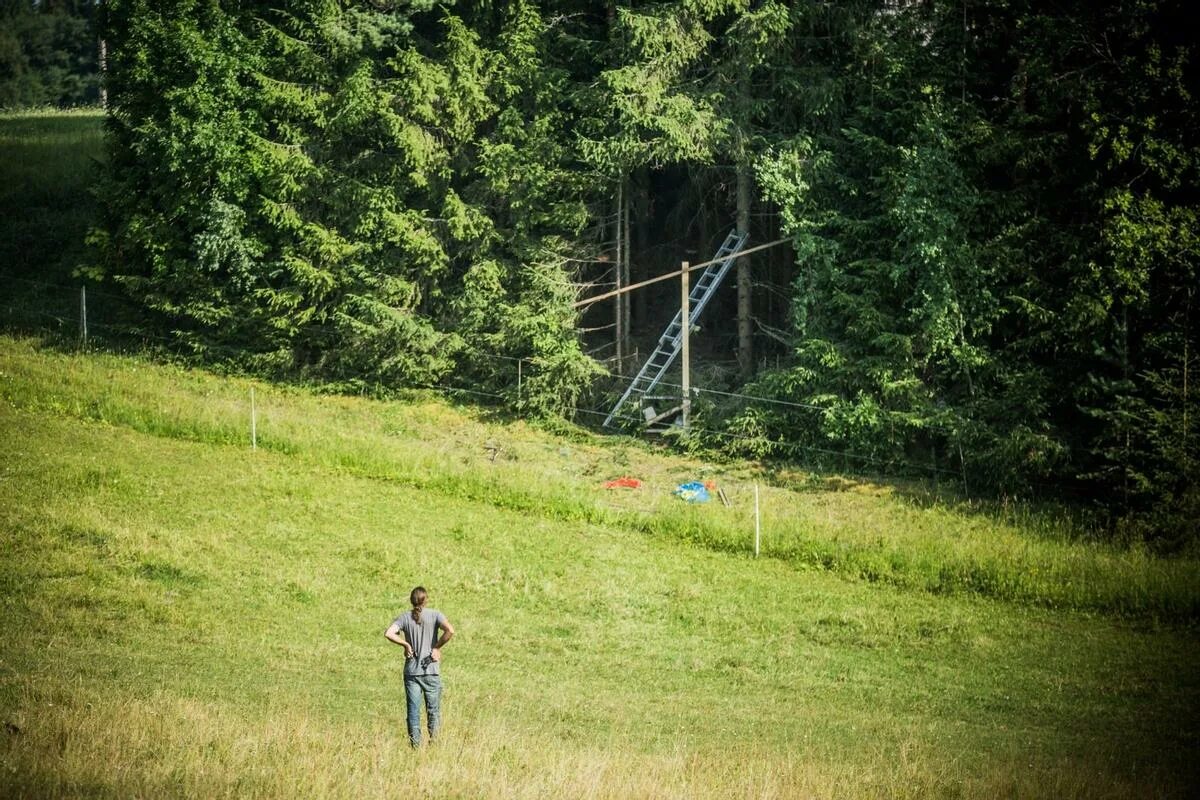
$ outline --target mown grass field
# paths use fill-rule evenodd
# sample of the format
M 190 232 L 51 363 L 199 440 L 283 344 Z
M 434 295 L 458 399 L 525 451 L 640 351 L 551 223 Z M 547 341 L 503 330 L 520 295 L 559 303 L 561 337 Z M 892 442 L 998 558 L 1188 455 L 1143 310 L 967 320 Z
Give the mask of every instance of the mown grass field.
M 319 395 L 109 355 L 66 353 L 27 339 L 0 337 L 0 796 L 655 797 L 1187 797 L 1197 791 L 1197 563 L 1091 543 L 1053 515 L 986 513 L 906 488 L 695 462 L 577 432 L 555 435 L 423 395 L 392 402 Z M 438 746 L 414 754 L 405 745 L 400 659 L 381 634 L 418 581 L 460 630 L 446 654 L 446 730 Z M 675 482 L 698 475 L 726 487 L 735 505 L 687 507 L 668 494 Z M 764 485 L 764 556 L 750 556 L 750 487 Z M 643 476 L 645 488 L 619 493 L 599 488 L 604 479 L 623 474 Z M 249 448 L 249 389 L 258 405 L 258 450 Z

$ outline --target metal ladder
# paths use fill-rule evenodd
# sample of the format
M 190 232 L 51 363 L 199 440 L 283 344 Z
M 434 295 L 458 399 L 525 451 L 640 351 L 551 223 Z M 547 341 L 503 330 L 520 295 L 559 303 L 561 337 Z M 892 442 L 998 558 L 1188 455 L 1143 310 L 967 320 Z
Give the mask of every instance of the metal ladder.
M 624 404 L 636 395 L 638 402 L 659 383 L 680 352 L 682 328 L 681 322 L 682 310 L 677 313 L 660 338 L 657 346 L 606 418 L 602 426 L 609 427 Z M 703 271 L 689 292 L 690 312 L 690 325 L 694 325 L 706 305 L 725 276 L 748 239 L 748 234 L 731 231 L 708 266 Z

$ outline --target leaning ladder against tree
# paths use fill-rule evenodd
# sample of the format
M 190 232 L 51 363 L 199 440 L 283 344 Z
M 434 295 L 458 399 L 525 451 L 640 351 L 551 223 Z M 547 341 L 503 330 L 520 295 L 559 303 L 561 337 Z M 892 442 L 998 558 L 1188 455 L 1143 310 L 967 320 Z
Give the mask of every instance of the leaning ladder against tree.
M 634 398 L 639 403 L 659 382 L 676 359 L 680 351 L 683 331 L 682 310 L 677 313 L 660 338 L 657 346 L 606 418 L 603 424 L 606 428 L 611 425 L 625 403 Z M 694 325 L 713 294 L 727 273 L 748 239 L 748 234 L 731 231 L 688 295 L 690 305 L 689 326 Z

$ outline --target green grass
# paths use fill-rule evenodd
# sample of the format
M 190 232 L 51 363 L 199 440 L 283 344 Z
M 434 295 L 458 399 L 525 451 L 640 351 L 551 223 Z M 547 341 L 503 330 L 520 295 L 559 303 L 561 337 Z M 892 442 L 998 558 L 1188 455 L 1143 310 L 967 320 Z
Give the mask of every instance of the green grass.
M 607 441 L 578 431 L 572 440 L 554 440 L 520 423 L 489 421 L 475 412 L 451 413 L 430 395 L 403 405 L 319 396 L 258 383 L 259 446 L 317 466 L 445 494 L 562 521 L 612 525 L 728 553 L 746 554 L 753 542 L 753 482 L 762 483 L 763 556 L 799 567 L 834 572 L 853 578 L 945 595 L 978 595 L 1035 606 L 1074 609 L 1174 623 L 1194 623 L 1200 616 L 1200 562 L 1193 558 L 1160 558 L 1142 550 L 1090 541 L 1063 518 L 1050 515 L 983 513 L 917 490 L 788 472 L 767 474 L 750 465 L 720 468 L 658 453 L 623 440 Z M 197 372 L 136 365 L 127 359 L 99 354 L 88 358 L 36 349 L 29 341 L 5 340 L 0 347 L 0 366 L 10 378 L 0 384 L 0 396 L 19 408 L 126 426 L 158 436 L 229 445 L 249 442 L 249 382 L 223 380 Z M 670 494 L 677 483 L 699 477 L 717 480 L 734 504 L 687 507 Z M 623 474 L 638 475 L 647 485 L 635 492 L 605 492 L 602 481 Z M 496 461 L 489 461 L 488 444 L 502 447 Z
M 0 796 L 194 796 L 669 797 L 1185 797 L 1197 791 L 1196 564 L 1087 543 L 1063 521 L 1035 516 L 1035 526 L 946 503 L 912 502 L 907 492 L 810 476 L 761 474 L 752 466 L 707 465 L 581 434 L 562 439 L 417 394 L 401 403 L 321 396 L 106 355 L 71 355 L 0 337 L 0 719 Z M 381 633 L 419 581 L 461 632 L 447 651 L 447 729 L 439 747 L 415 754 L 404 747 L 398 655 Z M 1056 593 L 1044 578 L 1014 589 L 994 580 L 929 583 L 948 564 L 974 566 L 979 575 L 1004 575 L 1010 559 L 1100 587 Z M 675 481 L 700 474 L 728 488 L 735 505 L 687 508 L 668 494 Z M 750 485 L 765 485 L 766 556 L 748 555 Z M 646 489 L 618 494 L 598 488 L 603 479 L 626 473 L 644 477 Z M 249 386 L 259 406 L 259 450 L 248 448 Z M 484 445 L 503 447 L 493 463 Z

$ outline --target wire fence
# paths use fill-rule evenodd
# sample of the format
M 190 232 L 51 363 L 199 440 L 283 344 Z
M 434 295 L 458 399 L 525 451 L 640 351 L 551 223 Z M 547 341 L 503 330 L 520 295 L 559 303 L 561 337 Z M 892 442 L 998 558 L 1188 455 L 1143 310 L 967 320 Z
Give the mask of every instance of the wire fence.
M 232 359 L 246 356 L 246 348 L 212 343 L 193 343 L 144 328 L 144 308 L 128 297 L 91 285 L 74 286 L 25 278 L 4 277 L 0 280 L 24 291 L 10 291 L 0 303 L 0 325 L 14 332 L 36 332 L 56 337 L 60 343 L 119 352 L 152 351 L 182 359 L 225 357 Z M 722 443 L 717 449 L 734 450 L 746 454 L 757 454 L 806 466 L 881 477 L 899 473 L 938 480 L 944 477 L 968 486 L 966 465 L 961 459 L 957 469 L 932 462 L 894 456 L 882 457 L 861 452 L 725 430 L 692 423 L 686 430 L 669 428 L 667 433 L 686 435 L 690 442 Z M 511 387 L 507 393 L 463 386 L 450 381 L 410 383 L 397 389 L 420 389 L 481 399 L 489 404 L 520 407 L 521 383 L 537 372 L 538 360 L 497 353 L 477 353 L 480 357 L 513 365 Z M 761 406 L 828 414 L 830 407 L 758 395 L 692 386 L 693 397 L 709 396 L 738 401 L 745 406 Z M 562 409 L 591 429 L 613 436 L 633 436 L 628 430 L 640 430 L 643 421 L 635 414 L 619 414 L 616 419 L 625 425 L 614 429 L 601 429 L 600 422 L 608 416 L 607 403 L 601 408 L 574 405 Z M 633 380 L 634 376 L 611 371 L 606 375 L 614 388 Z M 681 392 L 681 383 L 660 380 L 658 386 Z M 607 400 L 613 391 L 597 393 Z M 605 344 L 592 351 L 604 350 Z

